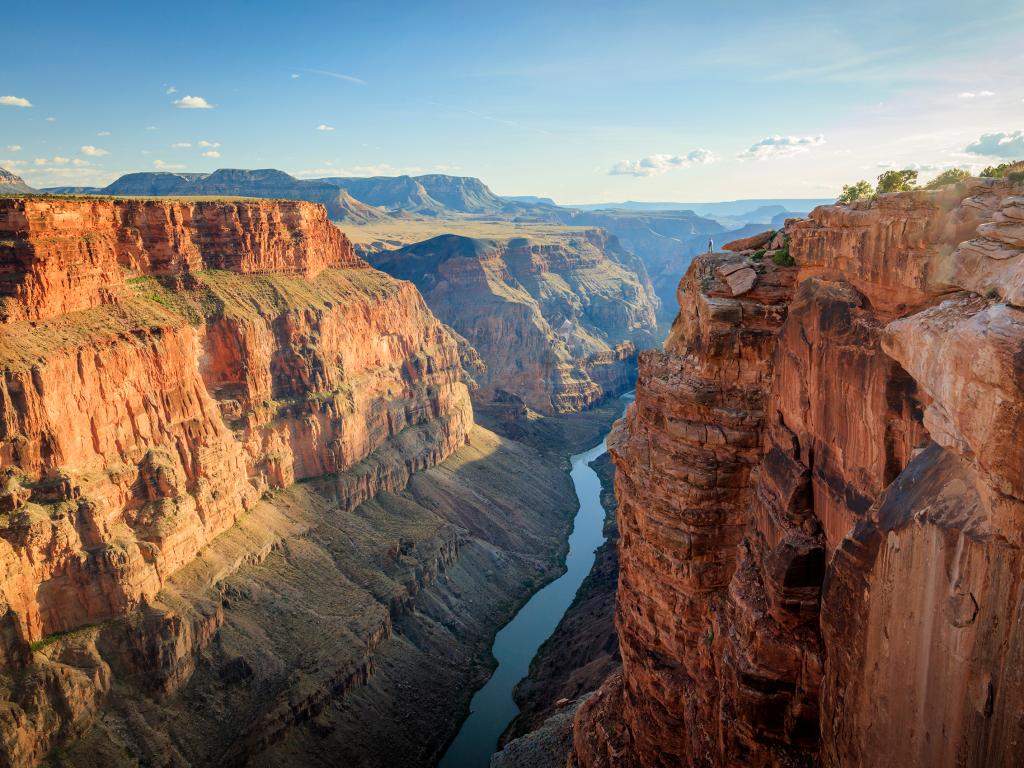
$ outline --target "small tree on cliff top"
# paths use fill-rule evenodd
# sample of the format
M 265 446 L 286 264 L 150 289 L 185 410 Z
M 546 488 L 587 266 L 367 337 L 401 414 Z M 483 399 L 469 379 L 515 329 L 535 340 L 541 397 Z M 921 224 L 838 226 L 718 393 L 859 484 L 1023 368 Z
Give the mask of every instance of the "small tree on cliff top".
M 851 185 L 844 185 L 842 192 L 838 199 L 838 203 L 851 203 L 861 199 L 867 199 L 874 195 L 874 191 L 870 183 L 865 180 L 861 180 Z
M 1024 171 L 1024 161 L 1012 161 L 1000 164 L 996 166 L 987 166 L 980 174 L 981 177 L 997 178 L 1006 177 L 1012 172 L 1017 172 Z
M 970 176 L 969 172 L 965 170 L 957 168 L 953 168 L 942 172 L 937 177 L 926 184 L 924 188 L 931 190 L 938 189 L 950 185 L 958 183 L 962 181 Z
M 918 175 L 916 170 L 904 169 L 906 170 L 895 170 L 887 171 L 879 175 L 876 190 L 878 194 L 893 192 L 900 192 L 909 191 L 915 189 Z

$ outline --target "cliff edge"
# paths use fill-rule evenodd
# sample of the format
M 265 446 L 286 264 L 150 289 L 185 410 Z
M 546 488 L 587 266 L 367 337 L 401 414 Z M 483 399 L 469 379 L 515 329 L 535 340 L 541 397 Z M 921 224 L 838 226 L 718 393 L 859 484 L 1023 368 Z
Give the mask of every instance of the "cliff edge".
M 635 404 L 610 437 L 619 503 L 620 569 L 616 619 L 624 669 L 581 706 L 575 720 L 573 761 L 582 766 L 1021 766 L 1019 714 L 1024 703 L 1019 626 L 1024 507 L 1024 189 L 1003 179 L 975 179 L 937 191 L 883 195 L 847 206 L 820 206 L 808 218 L 696 259 L 679 285 L 679 314 L 663 350 L 641 353 Z

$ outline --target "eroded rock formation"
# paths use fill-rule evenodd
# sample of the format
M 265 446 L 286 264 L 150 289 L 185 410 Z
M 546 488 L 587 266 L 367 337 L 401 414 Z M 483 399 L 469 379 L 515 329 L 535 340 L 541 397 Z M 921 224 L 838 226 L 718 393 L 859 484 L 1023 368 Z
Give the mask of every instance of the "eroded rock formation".
M 445 235 L 394 251 L 382 251 L 369 257 L 374 265 L 395 276 L 415 282 L 436 315 L 468 340 L 482 357 L 487 369 L 478 377 L 474 400 L 486 408 L 518 399 L 529 408 L 544 414 L 578 411 L 608 395 L 627 390 L 633 381 L 637 348 L 651 345 L 655 331 L 657 302 L 642 263 L 601 230 L 584 230 L 538 242 L 522 238 L 500 241 Z
M 807 220 L 787 220 L 785 231 L 735 244 L 735 253 L 698 257 L 679 286 L 680 312 L 664 350 L 642 353 L 636 402 L 610 438 L 619 501 L 620 567 L 617 619 L 624 669 L 580 708 L 574 725 L 574 760 L 581 766 L 978 766 L 1021 766 L 1020 714 L 1024 701 L 1019 623 L 1024 501 L 1024 320 L 1021 186 L 986 178 L 933 192 L 882 195 L 869 202 L 817 208 Z
M 206 646 L 224 619 L 216 599 L 178 612 L 152 609 L 156 595 L 222 533 L 230 529 L 268 490 L 319 477 L 320 507 L 349 512 L 380 491 L 401 491 L 414 471 L 435 465 L 464 444 L 473 423 L 458 341 L 431 313 L 414 287 L 370 269 L 317 205 L 298 202 L 208 202 L 10 198 L 0 201 L 0 464 L 0 699 L 0 756 L 19 766 L 38 762 L 55 743 L 75 736 L 124 668 L 149 676 L 149 687 L 166 694 L 190 676 L 196 649 Z M 93 644 L 60 646 L 69 654 L 53 664 L 33 663 L 43 639 L 127 615 L 139 630 L 116 642 L 117 651 L 100 655 Z M 262 550 L 238 547 L 213 567 L 227 573 Z M 435 558 L 443 564 L 455 543 L 451 534 Z

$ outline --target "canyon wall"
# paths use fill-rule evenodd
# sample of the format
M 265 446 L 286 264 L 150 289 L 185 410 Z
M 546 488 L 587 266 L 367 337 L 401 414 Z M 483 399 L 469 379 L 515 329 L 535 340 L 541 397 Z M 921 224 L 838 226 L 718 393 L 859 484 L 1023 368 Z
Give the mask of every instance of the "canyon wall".
M 434 313 L 458 332 L 479 352 L 487 369 L 474 376 L 479 386 L 473 400 L 483 408 L 507 407 L 514 402 L 543 414 L 580 411 L 608 395 L 626 391 L 633 382 L 637 349 L 654 344 L 657 301 L 642 263 L 601 230 L 583 230 L 537 240 L 522 238 L 500 241 L 445 235 L 393 251 L 382 251 L 369 256 L 375 267 L 416 284 Z
M 1024 237 L 1024 189 L 1003 179 L 976 179 L 937 191 L 883 195 L 850 205 L 818 207 L 806 220 L 788 220 L 784 230 L 726 246 L 732 253 L 699 256 L 679 285 L 680 312 L 663 350 L 642 352 L 635 404 L 610 437 L 619 503 L 620 567 L 616 620 L 624 668 L 579 708 L 574 725 L 574 761 L 581 766 L 1020 766 L 1020 715 L 1024 702 L 1019 660 L 1024 496 Z
M 8 198 L 0 201 L 0 542 L 0 753 L 6 763 L 37 763 L 56 742 L 75 736 L 118 672 L 70 643 L 72 661 L 44 664 L 37 651 L 58 637 L 128 616 L 138 629 L 118 653 L 162 690 L 172 690 L 188 677 L 194 649 L 209 643 L 224 615 L 216 603 L 178 614 L 151 609 L 172 578 L 276 489 L 316 477 L 321 509 L 349 511 L 381 491 L 401 491 L 415 471 L 438 464 L 464 443 L 474 423 L 461 359 L 465 346 L 432 315 L 414 286 L 368 268 L 318 205 L 300 202 Z

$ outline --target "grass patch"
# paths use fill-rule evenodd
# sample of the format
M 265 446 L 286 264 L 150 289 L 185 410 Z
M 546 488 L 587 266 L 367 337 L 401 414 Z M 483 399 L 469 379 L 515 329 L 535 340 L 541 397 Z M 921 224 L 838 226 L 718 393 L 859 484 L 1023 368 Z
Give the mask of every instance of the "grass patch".
M 37 652 L 61 640 L 88 633 L 100 625 L 88 624 L 80 627 L 62 632 L 54 633 L 31 643 L 30 647 L 33 652 Z
M 776 265 L 784 267 L 791 267 L 796 265 L 796 262 L 789 250 L 790 240 L 789 236 L 785 236 L 783 246 L 776 250 L 773 255 L 773 261 Z

